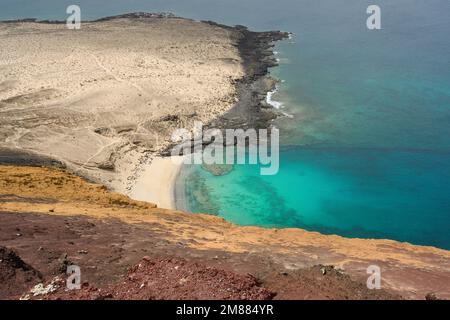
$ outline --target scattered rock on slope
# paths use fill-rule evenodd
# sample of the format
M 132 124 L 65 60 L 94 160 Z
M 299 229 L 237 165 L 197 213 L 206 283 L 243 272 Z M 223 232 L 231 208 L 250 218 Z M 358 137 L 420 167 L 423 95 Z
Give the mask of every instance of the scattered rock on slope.
M 84 283 L 80 290 L 66 291 L 62 289 L 46 297 L 50 299 L 79 299 L 84 300 L 88 299 L 151 300 L 186 300 L 207 299 L 230 300 L 269 300 L 275 294 L 260 286 L 256 278 L 249 274 L 243 275 L 193 262 L 189 262 L 182 259 L 151 259 L 145 256 L 140 262 L 132 267 L 121 281 L 99 289 Z M 59 288 L 65 288 L 62 284 Z
M 0 299 L 12 298 L 13 297 L 20 296 L 23 292 L 42 280 L 40 273 L 32 267 L 26 263 L 12 250 L 2 246 L 0 246 Z

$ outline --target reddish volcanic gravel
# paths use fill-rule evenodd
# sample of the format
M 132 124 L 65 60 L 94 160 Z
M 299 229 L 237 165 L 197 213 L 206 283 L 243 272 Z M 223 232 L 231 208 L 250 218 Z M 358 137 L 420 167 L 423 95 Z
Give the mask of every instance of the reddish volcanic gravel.
M 385 299 L 399 298 L 381 290 L 369 291 L 364 283 L 356 282 L 336 270 L 327 270 L 326 274 L 321 273 L 323 266 L 289 271 L 263 256 L 227 253 L 213 250 L 194 250 L 178 243 L 170 243 L 160 238 L 163 233 L 150 232 L 141 225 L 126 224 L 114 219 L 97 220 L 81 216 L 63 217 L 25 213 L 5 213 L 0 212 L 0 243 L 8 243 L 14 251 L 2 248 L 2 261 L 0 265 L 0 299 L 16 299 L 27 296 L 31 299 L 251 299 Z M 80 265 L 82 286 L 81 290 L 65 291 L 66 285 L 64 272 L 69 264 Z M 52 282 L 60 287 L 52 294 L 44 296 L 31 294 L 29 289 L 42 282 L 45 288 Z
M 64 281 L 58 281 L 59 289 L 55 292 L 40 298 L 51 299 L 114 299 L 125 300 L 129 299 L 138 300 L 182 300 L 186 299 L 190 300 L 203 299 L 236 300 L 240 299 L 249 300 L 264 300 L 271 299 L 275 294 L 259 286 L 258 280 L 250 275 L 242 275 L 179 259 L 161 259 L 153 260 L 145 256 L 138 264 L 130 268 L 123 280 L 103 288 L 96 288 L 85 283 L 80 290 L 66 291 Z
M 130 297 L 140 299 L 240 299 L 262 300 L 271 298 L 274 295 L 266 289 L 260 287 L 256 279 L 250 275 L 242 275 L 210 267 L 197 263 L 188 262 L 178 259 L 160 260 L 152 261 L 145 257 L 140 263 L 131 268 L 125 281 L 114 286 L 113 285 L 114 297 L 120 299 L 127 299 Z
M 347 275 L 343 271 L 330 266 L 317 265 L 312 267 L 298 270 L 294 270 L 280 274 L 270 274 L 266 276 L 263 283 L 272 290 L 277 292 L 275 299 L 280 300 L 326 300 L 330 299 L 347 300 L 381 300 L 402 299 L 401 295 L 392 294 L 382 290 L 372 290 L 368 289 L 365 283 L 355 282 Z

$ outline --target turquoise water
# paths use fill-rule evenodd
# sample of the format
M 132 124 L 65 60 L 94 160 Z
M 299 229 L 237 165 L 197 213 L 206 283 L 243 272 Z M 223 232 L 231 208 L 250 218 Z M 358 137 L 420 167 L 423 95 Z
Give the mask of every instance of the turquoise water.
M 446 0 L 375 0 L 283 0 L 279 1 L 257 0 L 163 0 L 157 1 L 135 0 L 122 1 L 80 0 L 83 18 L 92 18 L 132 11 L 171 11 L 179 15 L 199 19 L 209 19 L 228 24 L 244 24 L 255 30 L 280 29 L 296 33 L 293 40 L 277 44 L 281 65 L 270 72 L 283 81 L 274 97 L 284 103 L 284 110 L 295 117 L 276 120 L 282 144 L 280 173 L 275 176 L 260 176 L 257 166 L 236 166 L 230 174 L 220 177 L 212 176 L 200 167 L 185 168 L 179 182 L 188 181 L 184 191 L 187 208 L 194 212 L 211 212 L 239 224 L 302 228 L 352 237 L 388 238 L 450 249 L 450 40 L 450 2 Z M 30 0 L 0 0 L 0 19 L 27 17 L 64 19 L 65 7 L 73 1 Z M 366 9 L 369 4 L 378 4 L 382 11 L 382 31 L 370 31 L 365 28 Z
M 189 179 L 187 186 L 187 193 L 190 209 L 195 212 L 215 212 L 233 222 L 244 225 L 255 225 L 275 227 L 299 227 L 328 234 L 337 234 L 350 237 L 375 238 L 387 238 L 448 248 L 448 240 L 450 202 L 447 188 L 450 177 L 450 153 L 437 153 L 383 149 L 293 147 L 282 150 L 280 173 L 274 176 L 260 176 L 258 166 L 248 166 L 236 165 L 232 173 L 221 177 L 214 177 L 202 168 L 191 168 L 185 172 L 181 179 Z M 212 200 L 205 202 L 203 195 Z M 194 194 L 200 189 L 202 196 Z

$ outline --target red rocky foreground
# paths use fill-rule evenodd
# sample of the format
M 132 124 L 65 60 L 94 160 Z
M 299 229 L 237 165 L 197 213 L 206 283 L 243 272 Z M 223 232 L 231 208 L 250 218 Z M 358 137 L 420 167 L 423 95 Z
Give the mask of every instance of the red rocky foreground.
M 237 300 L 264 300 L 271 299 L 275 294 L 260 286 L 256 278 L 251 275 L 241 275 L 200 264 L 177 259 L 166 259 L 152 260 L 145 256 L 138 264 L 132 267 L 121 281 L 101 288 L 97 288 L 87 283 L 83 283 L 80 290 L 66 290 L 66 281 L 62 278 L 53 282 L 54 292 L 40 296 L 34 297 L 28 294 L 27 298 L 51 299 L 90 299 L 101 300 L 105 299 L 132 300 L 195 300 L 200 299 Z
M 105 187 L 87 182 L 62 170 L 36 167 L 0 166 L 0 299 L 289 299 L 353 299 L 450 298 L 450 252 L 430 247 L 423 247 L 387 240 L 353 239 L 323 235 L 298 229 L 266 229 L 233 225 L 213 216 L 192 214 L 157 208 L 152 204 L 132 200 L 122 195 L 110 192 Z M 80 266 L 82 290 L 65 291 L 66 270 L 69 265 Z M 368 268 L 371 264 L 381 268 L 381 290 L 369 290 L 366 285 Z

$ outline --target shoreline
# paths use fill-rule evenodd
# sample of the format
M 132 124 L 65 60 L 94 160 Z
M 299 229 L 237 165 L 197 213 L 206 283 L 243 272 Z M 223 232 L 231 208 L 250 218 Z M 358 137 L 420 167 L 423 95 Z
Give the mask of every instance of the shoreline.
M 269 69 L 278 66 L 279 62 L 273 49 L 274 42 L 288 39 L 292 36 L 289 32 L 275 31 L 255 32 L 242 25 L 230 26 L 221 24 L 211 21 L 200 21 L 201 22 L 233 32 L 239 32 L 241 35 L 237 45 L 238 51 L 241 58 L 245 76 L 234 83 L 237 95 L 237 101 L 225 114 L 219 115 L 203 127 L 208 128 L 214 127 L 223 130 L 229 128 L 243 128 L 270 129 L 272 121 L 281 116 L 289 116 L 267 100 L 270 94 L 277 90 L 278 80 L 270 76 Z M 160 208 L 187 211 L 186 198 L 180 199 L 181 194 L 185 188 L 185 182 L 176 184 L 182 170 L 182 164 L 173 163 L 170 154 L 171 144 L 165 150 L 158 152 L 150 164 L 140 164 L 135 169 L 140 173 L 133 176 L 133 183 L 128 194 L 132 199 L 153 202 Z M 135 19 L 150 17 L 167 18 L 180 18 L 173 15 L 136 13 L 127 14 L 99 19 L 94 21 L 112 20 L 125 17 Z M 157 178 L 157 184 L 164 186 L 158 189 L 151 185 L 148 181 Z M 159 173 L 160 169 L 166 171 L 166 175 Z
M 156 204 L 158 208 L 176 210 L 176 203 L 175 190 L 177 177 L 180 173 L 183 163 L 183 157 L 156 157 L 151 160 L 151 163 L 143 165 L 141 168 L 141 174 L 135 179 L 134 184 L 128 195 L 131 199 L 148 202 Z
M 9 62 L 4 68 L 11 75 L 3 84 L 0 96 L 0 105 L 4 111 L 0 147 L 8 151 L 0 154 L 0 162 L 15 162 L 8 154 L 20 154 L 20 164 L 52 165 L 52 159 L 59 162 L 70 171 L 89 180 L 103 184 L 113 191 L 128 194 L 134 187 L 134 183 L 151 159 L 170 149 L 170 134 L 179 127 L 191 129 L 196 120 L 207 124 L 234 107 L 237 95 L 235 84 L 246 76 L 237 46 L 242 36 L 241 29 L 225 28 L 205 22 L 200 23 L 169 14 L 128 13 L 85 22 L 81 32 L 68 31 L 61 21 L 40 21 L 36 19 L 24 19 L 0 22 L 4 36 L 0 37 Z M 63 37 L 71 37 L 74 43 L 84 49 L 77 53 L 63 46 Z M 81 68 L 72 82 L 66 81 L 66 73 L 75 64 Z M 35 81 L 28 81 L 38 72 L 44 75 Z M 42 41 L 48 41 L 45 47 L 34 47 Z M 38 115 L 34 114 L 33 106 L 39 107 Z M 20 52 L 24 59 L 15 59 Z M 55 114 L 55 107 L 62 111 Z M 59 34 L 50 38 L 47 34 Z M 130 39 L 129 32 L 135 32 Z
M 157 26 L 171 39 L 173 27 L 192 28 L 193 32 L 179 40 L 181 48 L 190 48 L 187 44 L 198 43 L 196 50 L 202 45 L 202 56 L 189 49 L 175 65 L 189 65 L 184 70 L 188 77 L 182 75 L 174 80 L 174 84 L 184 80 L 186 93 L 181 90 L 175 100 L 162 94 L 171 83 L 157 89 L 151 79 L 164 75 L 168 67 L 166 58 L 156 61 L 155 77 L 150 77 L 144 69 L 150 66 L 145 57 L 149 54 L 159 54 L 149 50 L 162 50 L 132 43 L 144 57 L 128 62 L 126 54 L 109 56 L 105 53 L 98 57 L 80 60 L 86 70 L 75 82 L 75 87 L 68 91 L 64 85 L 30 95 L 30 99 L 36 99 L 36 103 L 44 103 L 54 97 L 61 106 L 72 106 L 73 101 L 86 101 L 97 108 L 90 113 L 105 112 L 103 116 L 94 121 L 81 109 L 71 110 L 67 117 L 74 117 L 73 123 L 83 125 L 69 142 L 66 137 L 76 131 L 76 127 L 55 125 L 42 131 L 43 137 L 30 138 L 48 142 L 39 144 L 25 139 L 15 141 L 21 136 L 7 132 L 5 142 L 1 147 L 11 149 L 13 153 L 28 153 L 32 149 L 36 155 L 58 160 L 70 171 L 89 180 L 103 184 L 112 190 L 148 201 L 162 203 L 165 207 L 174 208 L 175 199 L 174 192 L 176 177 L 161 177 L 161 184 L 171 184 L 163 188 L 171 195 L 161 195 L 161 201 L 136 190 L 141 187 L 148 190 L 145 181 L 153 170 L 149 160 L 157 157 L 170 155 L 172 146 L 168 139 L 173 129 L 181 127 L 191 128 L 193 121 L 203 121 L 205 129 L 212 127 L 221 129 L 234 128 L 270 128 L 271 121 L 283 114 L 267 103 L 267 94 L 275 89 L 277 81 L 269 75 L 269 68 L 278 65 L 273 50 L 273 42 L 289 38 L 289 33 L 280 31 L 254 32 L 241 25 L 229 26 L 209 21 L 195 21 L 165 13 L 147 13 L 137 12 L 102 18 L 86 22 L 84 29 L 97 30 L 99 24 L 114 31 L 117 26 L 138 28 L 145 37 Z M 52 32 L 67 33 L 61 21 L 30 19 L 2 21 L 1 26 L 6 30 L 24 25 L 33 29 L 32 39 L 43 37 L 41 30 L 51 28 Z M 104 47 L 98 47 L 99 41 L 91 41 L 97 33 L 71 33 L 93 53 Z M 114 61 L 124 59 L 122 64 L 113 63 L 117 66 L 138 62 L 133 71 L 117 71 L 121 78 L 113 70 L 105 69 L 107 59 Z M 22 102 L 22 92 L 14 92 L 5 96 L 7 105 Z M 94 98 L 110 88 L 112 93 L 108 98 L 110 102 Z M 46 112 L 46 107 L 42 107 L 41 122 L 54 115 Z M 120 104 L 127 105 L 129 110 L 126 118 L 119 116 L 122 111 Z M 209 38 L 222 45 L 222 52 L 210 45 Z M 34 130 L 26 123 L 17 123 L 21 130 Z M 160 90 L 160 96 L 156 95 L 147 96 L 147 90 Z M 76 93 L 72 96 L 56 96 L 62 91 Z M 55 41 L 45 49 L 60 48 L 59 44 Z M 121 34 L 123 43 L 128 43 L 129 38 Z M 186 59 L 186 53 L 193 54 L 196 58 Z M 203 73 L 208 74 L 210 81 L 205 81 Z M 197 92 L 205 92 L 199 100 Z M 29 163 L 25 154 L 23 164 Z M 47 136 L 57 130 L 58 135 Z M 179 172 L 180 168 L 166 170 Z M 168 50 L 174 46 L 168 42 Z M 30 155 L 30 163 L 36 164 Z M 151 104 L 151 108 L 141 108 Z M 162 36 L 157 32 L 156 39 Z M 130 97 L 126 101 L 121 97 Z M 153 190 L 152 195 L 159 193 Z M 24 108 L 25 115 L 29 112 Z M 204 66 L 214 61 L 212 65 Z

